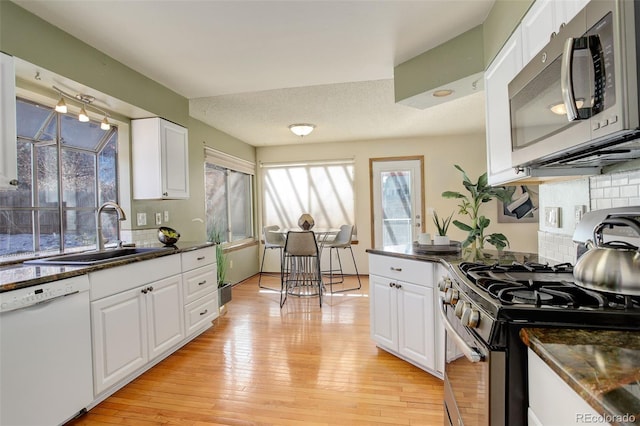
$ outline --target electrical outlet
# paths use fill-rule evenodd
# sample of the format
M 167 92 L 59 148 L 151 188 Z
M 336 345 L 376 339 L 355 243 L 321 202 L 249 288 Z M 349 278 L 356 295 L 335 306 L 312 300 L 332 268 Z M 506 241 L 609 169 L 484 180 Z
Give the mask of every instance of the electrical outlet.
M 164 221 L 165 223 L 169 221 L 169 211 L 166 211 L 165 209 L 164 214 Z
M 560 228 L 560 208 L 556 207 L 545 207 L 545 226 L 555 228 Z
M 584 205 L 576 205 L 574 208 L 574 212 L 575 220 L 576 224 L 580 222 L 583 216 L 586 211 L 586 206 Z
M 229 263 L 229 269 L 233 269 L 233 260 L 230 260 Z
M 156 225 L 160 225 L 162 222 L 162 214 L 160 212 L 156 212 L 155 215 L 155 219 Z
M 142 212 L 143 213 L 137 213 L 137 226 L 145 226 L 147 223 L 147 218 L 146 213 Z

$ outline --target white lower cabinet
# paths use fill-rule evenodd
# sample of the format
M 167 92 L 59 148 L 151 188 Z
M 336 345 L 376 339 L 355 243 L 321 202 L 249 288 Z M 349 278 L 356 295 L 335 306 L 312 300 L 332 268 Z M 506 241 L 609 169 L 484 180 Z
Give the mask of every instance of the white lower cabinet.
M 564 426 L 589 424 L 590 425 L 609 425 L 601 416 L 562 379 L 532 350 L 528 348 L 528 371 L 529 393 L 528 426 Z
M 217 275 L 215 247 L 211 246 L 199 250 L 181 253 L 184 288 L 184 318 L 186 326 L 186 335 L 191 336 L 211 326 L 211 322 L 219 316 L 217 281 Z
M 98 394 L 107 389 L 183 340 L 185 336 L 183 319 L 182 280 L 181 275 L 176 275 L 92 302 L 91 307 L 93 327 L 94 373 L 95 394 Z
M 369 254 L 370 274 L 370 316 L 371 336 L 378 346 L 411 363 L 430 372 L 440 375 L 436 366 L 436 327 L 434 310 L 433 264 L 429 262 L 415 261 L 388 256 Z

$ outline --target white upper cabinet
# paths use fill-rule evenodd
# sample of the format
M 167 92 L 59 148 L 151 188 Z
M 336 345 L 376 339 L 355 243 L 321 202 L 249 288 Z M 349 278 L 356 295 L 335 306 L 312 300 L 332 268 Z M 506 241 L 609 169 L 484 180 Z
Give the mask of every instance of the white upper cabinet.
M 16 127 L 16 105 L 15 78 L 14 57 L 0 52 L 0 190 L 17 189 L 17 160 Z
M 521 28 L 517 28 L 485 73 L 486 119 L 487 158 L 488 181 L 490 185 L 496 185 L 523 178 L 528 176 L 514 172 L 511 159 L 511 132 L 508 87 L 509 83 L 523 67 Z
M 134 199 L 184 199 L 189 198 L 188 137 L 188 129 L 157 117 L 152 118 L 132 120 L 133 193 Z
M 521 22 L 523 45 L 523 59 L 525 64 L 538 53 L 539 53 L 546 44 L 561 31 L 562 26 L 572 19 L 590 0 L 536 0 Z

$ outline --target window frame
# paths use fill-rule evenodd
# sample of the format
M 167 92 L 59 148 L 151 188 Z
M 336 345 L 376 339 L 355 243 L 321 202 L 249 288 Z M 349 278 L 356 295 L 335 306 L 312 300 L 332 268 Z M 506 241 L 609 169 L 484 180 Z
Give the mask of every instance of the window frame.
M 38 152 L 32 151 L 38 147 L 51 146 L 56 150 L 56 177 L 57 207 L 43 207 L 38 200 L 38 188 L 41 181 L 38 175 L 38 171 L 32 167 L 30 180 L 32 202 L 30 206 L 19 206 L 3 209 L 9 211 L 28 212 L 31 216 L 31 228 L 32 250 L 28 251 L 7 253 L 0 256 L 0 261 L 47 253 L 60 253 L 82 251 L 97 248 L 97 242 L 85 245 L 71 245 L 65 240 L 71 228 L 67 227 L 68 223 L 63 219 L 69 214 L 78 215 L 90 213 L 95 217 L 100 203 L 100 179 L 101 175 L 100 158 L 107 146 L 113 142 L 115 150 L 115 157 L 114 170 L 116 203 L 120 198 L 122 184 L 120 180 L 122 143 L 121 136 L 123 130 L 120 125 L 113 122 L 111 130 L 105 132 L 93 149 L 70 145 L 66 146 L 60 143 L 62 139 L 62 121 L 65 116 L 73 117 L 74 111 L 63 113 L 56 112 L 51 98 L 17 88 L 15 102 L 24 102 L 49 110 L 49 116 L 43 124 L 42 130 L 46 127 L 44 123 L 56 122 L 56 134 L 54 139 L 50 141 L 41 141 L 30 137 L 16 136 L 16 144 L 31 144 L 30 155 L 32 166 L 38 157 Z M 63 167 L 65 153 L 89 154 L 93 163 L 93 206 L 66 206 L 64 199 L 65 185 L 65 171 Z M 41 242 L 43 235 L 41 231 L 40 215 L 47 212 L 54 212 L 58 214 L 57 237 L 57 246 L 51 249 L 43 248 Z M 121 234 L 120 223 L 115 220 L 117 239 Z M 92 119 L 89 121 L 99 125 L 99 120 Z
M 207 165 L 210 164 L 218 169 L 225 172 L 226 215 L 227 225 L 225 240 L 221 244 L 222 248 L 227 248 L 240 246 L 254 244 L 256 240 L 256 228 L 255 223 L 256 211 L 255 194 L 256 188 L 255 178 L 256 172 L 256 167 L 255 163 L 228 154 L 209 147 L 205 147 L 203 169 L 204 173 L 205 199 L 205 213 L 206 221 L 205 226 L 207 230 L 207 238 L 209 238 L 209 212 L 206 204 L 207 184 Z M 250 230 L 251 235 L 241 239 L 233 241 L 233 236 L 231 227 L 232 207 L 231 197 L 229 189 L 231 172 L 241 173 L 248 176 L 249 182 L 249 193 L 245 200 L 249 206 L 249 212 L 246 219 L 250 222 L 246 224 L 245 229 Z

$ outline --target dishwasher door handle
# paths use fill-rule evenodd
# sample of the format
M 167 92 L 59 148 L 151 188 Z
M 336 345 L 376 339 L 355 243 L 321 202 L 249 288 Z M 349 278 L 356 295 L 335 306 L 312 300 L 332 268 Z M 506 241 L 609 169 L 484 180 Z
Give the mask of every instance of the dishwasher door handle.
M 468 345 L 466 341 L 462 338 L 451 323 L 447 317 L 445 308 L 446 304 L 443 298 L 439 296 L 440 302 L 440 315 L 446 330 L 450 336 L 455 342 L 456 346 L 461 350 L 464 355 L 470 362 L 475 363 L 482 361 L 483 357 L 476 349 Z

